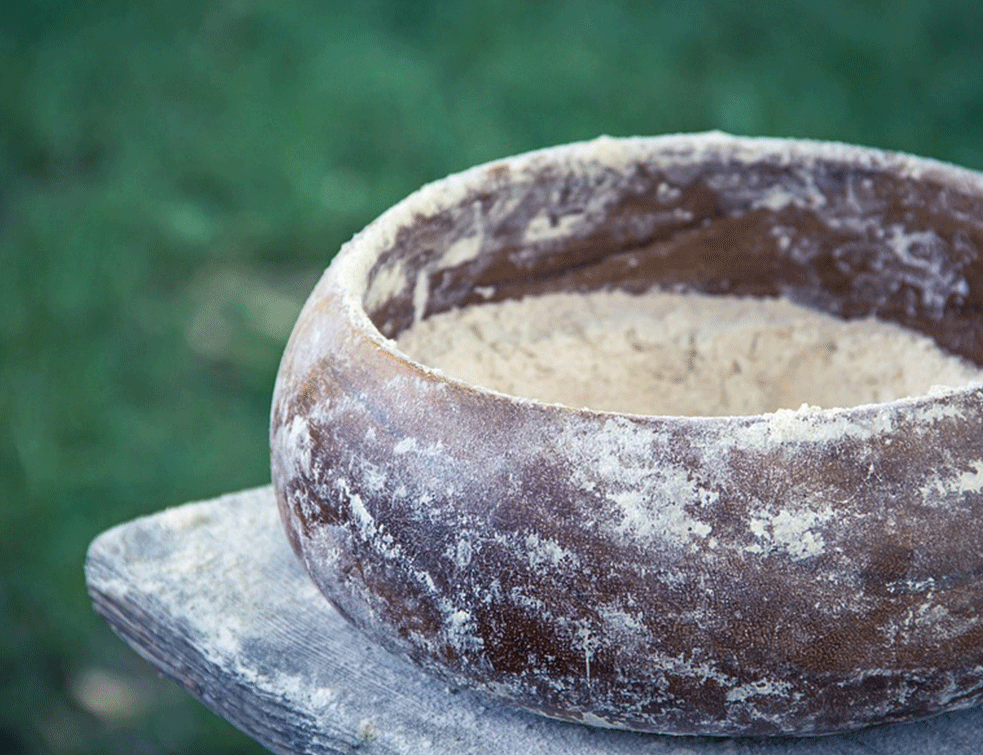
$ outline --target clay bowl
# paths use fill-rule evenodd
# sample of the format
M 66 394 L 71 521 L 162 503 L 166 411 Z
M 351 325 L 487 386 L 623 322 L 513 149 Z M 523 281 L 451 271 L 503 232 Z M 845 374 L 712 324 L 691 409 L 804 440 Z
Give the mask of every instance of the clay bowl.
M 272 478 L 289 541 L 316 583 L 335 607 L 368 636 L 448 682 L 551 717 L 597 725 L 667 733 L 723 735 L 819 734 L 926 716 L 983 702 L 983 387 L 976 385 L 885 403 L 807 413 L 792 411 L 737 417 L 643 416 L 578 409 L 509 396 L 446 377 L 400 353 L 391 339 L 418 319 L 462 305 L 556 291 L 672 289 L 722 295 L 783 296 L 844 318 L 876 316 L 930 336 L 945 349 L 983 365 L 983 175 L 927 160 L 844 145 L 706 135 L 588 141 L 484 165 L 426 186 L 382 215 L 341 250 L 305 305 L 283 358 L 275 389 L 271 424 Z

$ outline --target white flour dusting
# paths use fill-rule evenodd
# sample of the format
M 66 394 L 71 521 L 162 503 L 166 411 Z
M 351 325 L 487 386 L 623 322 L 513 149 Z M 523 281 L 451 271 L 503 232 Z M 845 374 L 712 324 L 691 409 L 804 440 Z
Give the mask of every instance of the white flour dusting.
M 579 407 L 649 415 L 751 415 L 810 405 L 826 408 L 855 406 L 926 394 L 935 386 L 959 387 L 983 379 L 983 369 L 940 350 L 930 338 L 889 323 L 871 319 L 847 321 L 779 299 L 755 299 L 658 292 L 637 296 L 615 291 L 584 294 L 560 293 L 472 306 L 432 316 L 401 333 L 396 345 L 413 358 L 454 378 L 513 395 Z

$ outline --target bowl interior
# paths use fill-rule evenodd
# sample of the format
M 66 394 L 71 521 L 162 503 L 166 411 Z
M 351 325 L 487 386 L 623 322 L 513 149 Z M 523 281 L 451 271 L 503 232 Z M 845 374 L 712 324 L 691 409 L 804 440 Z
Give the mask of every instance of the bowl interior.
M 474 169 L 430 185 L 397 206 L 352 243 L 364 274 L 352 289 L 375 328 L 392 339 L 418 319 L 463 305 L 558 291 L 587 291 L 616 288 L 637 294 L 654 289 L 737 296 L 784 297 L 843 318 L 876 316 L 930 336 L 943 348 L 983 366 L 983 176 L 924 159 L 856 147 L 789 140 L 747 139 L 710 134 L 642 139 L 603 139 L 532 153 Z

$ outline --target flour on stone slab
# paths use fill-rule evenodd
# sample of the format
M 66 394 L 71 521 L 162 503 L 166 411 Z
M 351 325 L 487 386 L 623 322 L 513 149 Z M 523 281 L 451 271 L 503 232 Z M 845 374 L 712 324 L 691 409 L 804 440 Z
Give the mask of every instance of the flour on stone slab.
M 634 295 L 619 291 L 602 291 L 585 294 L 557 293 L 471 306 L 431 316 L 401 333 L 396 345 L 412 358 L 453 378 L 513 395 L 576 407 L 649 415 L 753 415 L 808 405 L 827 408 L 855 406 L 926 394 L 938 386 L 960 387 L 983 379 L 983 369 L 940 349 L 930 338 L 893 324 L 873 319 L 845 320 L 780 299 L 761 299 L 662 292 Z

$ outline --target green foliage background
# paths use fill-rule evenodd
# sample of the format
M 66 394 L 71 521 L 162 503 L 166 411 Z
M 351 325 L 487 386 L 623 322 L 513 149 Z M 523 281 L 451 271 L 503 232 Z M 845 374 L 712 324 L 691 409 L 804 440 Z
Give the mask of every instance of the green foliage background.
M 81 574 L 85 548 L 99 531 L 140 514 L 268 481 L 267 412 L 278 359 L 302 301 L 341 242 L 420 183 L 474 164 L 525 150 L 599 135 L 651 134 L 718 128 L 738 133 L 833 139 L 919 153 L 983 170 L 983 4 L 976 0 L 796 0 L 645 2 L 411 2 L 299 0 L 10 0 L 0 6 L 0 753 L 256 753 L 259 748 L 151 671 L 90 611 Z

